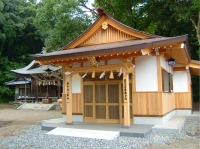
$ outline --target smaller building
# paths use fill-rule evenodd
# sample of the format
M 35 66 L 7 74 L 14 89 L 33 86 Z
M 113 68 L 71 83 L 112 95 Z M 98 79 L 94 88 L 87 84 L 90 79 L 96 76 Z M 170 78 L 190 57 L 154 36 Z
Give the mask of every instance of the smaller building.
M 24 76 L 18 76 L 17 78 L 11 81 L 5 83 L 6 86 L 15 86 L 15 101 L 20 98 L 24 98 L 25 94 L 25 87 L 26 89 L 26 95 L 29 96 L 30 96 L 31 91 L 30 93 L 31 83 L 31 79 L 23 77 Z
M 37 101 L 39 102 L 43 100 L 41 99 L 49 98 L 53 100 L 51 101 L 56 101 L 60 98 L 61 94 L 62 85 L 62 71 L 61 67 L 54 66 L 50 65 L 40 65 L 39 63 L 35 63 L 33 60 L 30 64 L 23 68 L 15 70 L 10 70 L 13 72 L 17 74 L 18 76 L 17 78 L 9 82 L 6 82 L 5 85 L 10 86 L 15 86 L 15 101 L 19 100 L 24 102 L 25 98 L 27 102 L 33 102 Z M 46 70 L 50 70 L 51 72 L 49 75 L 46 71 Z

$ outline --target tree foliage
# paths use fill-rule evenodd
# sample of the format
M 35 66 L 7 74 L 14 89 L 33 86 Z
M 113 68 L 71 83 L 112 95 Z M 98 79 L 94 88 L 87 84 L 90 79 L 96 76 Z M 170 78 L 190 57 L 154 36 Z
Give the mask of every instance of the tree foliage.
M 4 82 L 12 80 L 17 76 L 9 70 L 20 68 L 28 64 L 31 60 L 28 54 L 40 52 L 43 45 L 43 35 L 39 28 L 34 25 L 33 23 L 35 19 L 36 11 L 36 6 L 34 0 L 0 0 L 0 76 L 1 74 L 0 83 L 0 102 L 5 101 L 11 100 L 14 95 L 14 91 L 12 87 L 5 87 Z
M 45 42 L 46 49 L 48 52 L 57 50 L 68 43 L 74 39 L 86 30 L 91 23 L 91 19 L 90 18 L 79 6 L 79 1 L 75 0 L 43 0 L 38 4 L 37 13 L 36 17 L 35 22 L 36 25 L 42 28 L 46 35 Z
M 36 13 L 36 7 L 34 3 L 34 1 L 18 0 L 0 0 L 0 47 L 1 57 L 8 57 L 9 60 L 13 62 L 22 62 L 29 63 L 31 60 L 29 56 L 30 53 L 36 53 L 40 51 L 42 46 L 43 46 L 43 39 L 41 35 L 41 31 L 33 24 Z

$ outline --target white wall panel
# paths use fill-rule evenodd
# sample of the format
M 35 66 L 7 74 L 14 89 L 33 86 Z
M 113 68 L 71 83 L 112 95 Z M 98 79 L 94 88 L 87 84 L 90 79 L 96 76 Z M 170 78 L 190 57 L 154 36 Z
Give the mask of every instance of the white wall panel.
M 188 86 L 187 75 L 187 71 L 174 71 L 173 80 L 173 84 L 174 92 L 188 92 Z
M 118 59 L 111 59 L 113 60 L 108 60 L 108 65 L 115 64 L 122 64 L 123 62 Z
M 81 64 L 79 63 L 74 63 L 74 66 L 73 64 L 72 68 L 81 67 Z
M 135 65 L 136 73 L 136 91 L 158 91 L 158 87 L 157 70 L 157 60 L 156 56 L 142 56 L 144 57 L 140 57 L 136 58 L 136 67 Z
M 161 66 L 165 69 L 167 70 L 167 64 L 165 59 L 162 55 L 161 58 Z
M 83 63 L 83 67 L 89 67 L 90 65 L 89 61 Z
M 98 63 L 99 67 L 101 65 L 105 65 L 105 61 L 99 61 Z
M 79 80 L 76 80 L 76 73 L 72 78 L 72 93 L 81 93 L 81 77 L 79 77 Z

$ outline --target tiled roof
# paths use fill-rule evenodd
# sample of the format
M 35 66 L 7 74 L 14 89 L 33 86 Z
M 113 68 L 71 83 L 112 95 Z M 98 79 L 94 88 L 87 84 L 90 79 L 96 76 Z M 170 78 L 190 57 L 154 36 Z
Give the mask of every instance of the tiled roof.
M 147 48 L 149 47 L 162 45 L 167 44 L 171 44 L 183 41 L 186 41 L 187 37 L 187 35 L 182 35 L 184 36 L 170 37 L 162 37 L 156 38 L 142 39 L 134 40 L 122 41 L 107 43 L 94 45 L 81 47 L 65 50 L 52 52 L 50 53 L 44 54 L 30 55 L 33 59 L 38 60 L 44 60 L 58 58 L 64 58 L 78 56 L 90 55 L 108 53 L 112 52 L 127 51 L 141 49 Z

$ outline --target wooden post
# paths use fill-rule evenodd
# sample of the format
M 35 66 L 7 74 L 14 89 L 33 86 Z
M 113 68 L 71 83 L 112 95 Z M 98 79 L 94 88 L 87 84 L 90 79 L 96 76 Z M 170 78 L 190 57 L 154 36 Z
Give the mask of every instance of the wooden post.
M 130 126 L 130 112 L 129 97 L 129 74 L 127 72 L 127 68 L 125 67 L 127 64 L 128 63 L 123 64 L 125 65 L 123 68 L 123 85 L 124 101 L 124 128 L 129 128 Z
M 65 73 L 63 73 L 63 87 L 62 100 L 62 114 L 66 114 L 66 98 L 65 85 L 66 81 L 65 80 Z
M 162 91 L 162 76 L 161 63 L 161 57 L 159 54 L 157 57 L 157 68 L 158 82 L 158 91 Z
M 72 75 L 67 75 L 66 84 L 66 112 L 67 116 L 66 123 L 67 125 L 71 125 L 73 124 L 72 121 Z
M 35 90 L 36 101 L 39 102 L 38 99 L 38 81 L 36 79 L 36 92 Z
M 60 99 L 60 81 L 58 81 L 58 99 Z

